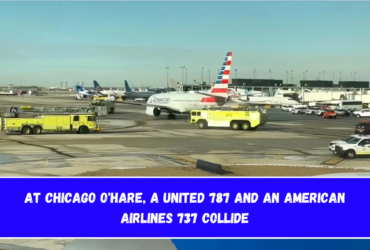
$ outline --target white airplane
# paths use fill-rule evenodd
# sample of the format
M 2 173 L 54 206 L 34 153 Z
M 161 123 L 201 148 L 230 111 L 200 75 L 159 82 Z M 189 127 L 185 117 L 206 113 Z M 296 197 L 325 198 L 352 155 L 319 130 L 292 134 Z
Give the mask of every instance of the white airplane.
M 79 100 L 83 99 L 84 96 L 89 96 L 87 97 L 95 96 L 96 96 L 96 95 L 95 91 L 87 90 L 84 89 L 83 84 L 79 85 L 76 85 L 75 87 L 77 94 L 75 95 L 75 99 L 79 99 Z
M 248 96 L 238 94 L 234 89 L 228 88 L 230 71 L 232 60 L 232 52 L 228 52 L 215 84 L 210 90 L 206 90 L 190 93 L 161 93 L 152 95 L 148 100 L 146 105 L 146 114 L 150 116 L 159 116 L 163 112 L 168 113 L 168 118 L 171 119 L 177 118 L 175 114 L 189 114 L 192 110 L 201 109 L 205 106 L 222 106 L 230 100 L 239 103 L 254 105 L 272 105 L 281 104 L 275 102 L 275 99 L 270 100 L 252 101 L 243 101 L 239 99 L 243 96 Z
M 112 87 L 110 90 L 106 90 L 102 89 L 98 82 L 96 81 L 94 81 L 94 85 L 96 93 L 98 93 L 100 95 L 108 96 L 110 99 L 110 96 L 120 97 L 124 100 L 126 97 L 126 91 L 118 90 L 112 90 Z
M 264 104 L 269 105 L 298 105 L 299 103 L 299 96 L 296 92 L 292 91 L 286 91 L 279 89 L 278 89 L 274 96 L 270 97 L 260 97 L 248 96 L 247 98 L 249 102 Z
M 17 95 L 15 92 L 14 94 L 12 90 L 11 90 L 8 92 L 1 91 L 0 94 L 1 95 L 13 96 Z
M 229 98 L 228 91 L 228 87 L 230 71 L 232 59 L 232 52 L 228 52 L 224 61 L 223 66 L 219 72 L 218 78 L 214 86 L 209 90 L 202 91 L 191 93 L 161 93 L 152 95 L 148 100 L 146 105 L 146 114 L 152 116 L 159 116 L 163 110 L 168 113 L 168 118 L 173 119 L 176 117 L 175 114 L 188 114 L 192 110 L 197 109 L 201 109 L 205 106 L 217 106 L 225 104 Z

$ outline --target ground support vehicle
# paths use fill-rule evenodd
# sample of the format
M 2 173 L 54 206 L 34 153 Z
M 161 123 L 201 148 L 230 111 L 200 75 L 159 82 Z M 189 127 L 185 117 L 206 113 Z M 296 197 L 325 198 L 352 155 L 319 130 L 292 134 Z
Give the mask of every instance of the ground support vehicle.
M 344 144 L 353 140 L 355 140 L 363 137 L 360 136 L 362 135 L 353 134 L 355 135 L 352 135 L 347 138 L 341 140 L 337 140 L 333 141 L 330 142 L 328 147 L 330 151 L 335 152 L 335 146 L 337 145 Z
M 356 125 L 354 130 L 355 134 L 370 134 L 370 120 L 363 120 L 363 121 L 357 124 Z
M 327 111 L 324 109 L 320 109 L 322 110 L 318 110 L 315 112 L 317 116 L 323 116 L 323 114 Z
M 336 109 L 335 112 L 336 112 L 338 116 L 347 117 L 349 117 L 351 114 L 352 113 L 347 110 L 343 109 Z
M 238 129 L 247 130 L 256 130 L 267 122 L 267 115 L 266 110 L 262 109 L 256 110 L 248 110 L 243 108 L 235 109 L 231 108 L 230 110 L 211 110 L 207 109 L 203 110 L 194 110 L 190 112 L 189 119 L 190 124 L 197 124 L 199 129 L 203 129 L 211 127 L 228 127 L 234 130 L 240 130 Z
M 370 117 L 370 109 L 363 109 L 359 111 L 354 111 L 352 114 L 358 118 L 366 117 Z
M 323 118 L 332 119 L 336 119 L 338 115 L 334 110 L 327 110 L 327 111 L 323 113 Z
M 75 113 L 73 114 L 46 114 L 29 118 L 21 117 L 2 117 L 1 120 L 2 130 L 9 132 L 20 132 L 25 135 L 36 134 L 40 134 L 43 132 L 74 132 L 82 134 L 86 134 L 90 132 L 100 131 L 100 128 L 97 124 L 94 113 Z
M 92 101 L 89 106 L 96 115 L 99 116 L 110 114 L 113 114 L 115 110 L 115 102 L 113 101 L 104 101 L 94 100 L 96 101 Z
M 370 156 L 370 136 L 361 136 L 363 137 L 353 139 L 348 142 L 341 144 L 337 144 L 335 147 L 335 154 L 338 154 L 337 155 L 345 158 L 352 159 L 356 157 L 366 156 Z

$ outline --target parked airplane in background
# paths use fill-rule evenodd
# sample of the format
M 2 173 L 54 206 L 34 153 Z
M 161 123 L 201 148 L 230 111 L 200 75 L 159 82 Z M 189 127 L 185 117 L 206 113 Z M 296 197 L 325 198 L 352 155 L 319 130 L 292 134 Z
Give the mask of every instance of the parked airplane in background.
M 140 99 L 147 100 L 153 95 L 157 93 L 156 91 L 133 91 L 129 85 L 126 79 L 125 81 L 125 86 L 126 94 L 126 98 L 131 99 Z
M 120 97 L 124 100 L 126 97 L 126 91 L 118 90 L 112 90 L 112 87 L 110 90 L 106 90 L 102 89 L 98 82 L 96 81 L 94 81 L 95 92 L 99 94 L 99 95 L 110 96 Z
M 75 86 L 77 94 L 75 95 L 75 99 L 79 99 L 80 100 L 84 98 L 85 97 L 87 97 L 96 96 L 96 95 L 95 91 L 87 90 L 84 89 L 83 84 L 79 85 L 77 85 Z
M 13 96 L 17 95 L 15 92 L 14 94 L 12 90 L 11 90 L 8 92 L 1 91 L 0 94 L 1 95 Z

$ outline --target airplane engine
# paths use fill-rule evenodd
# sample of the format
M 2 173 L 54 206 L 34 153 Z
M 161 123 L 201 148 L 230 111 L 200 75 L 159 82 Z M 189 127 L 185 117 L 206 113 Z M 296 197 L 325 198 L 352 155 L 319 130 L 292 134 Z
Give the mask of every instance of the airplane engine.
M 146 114 L 150 116 L 156 116 L 156 117 L 160 115 L 161 114 L 161 110 L 157 108 L 153 107 L 147 107 L 146 110 Z

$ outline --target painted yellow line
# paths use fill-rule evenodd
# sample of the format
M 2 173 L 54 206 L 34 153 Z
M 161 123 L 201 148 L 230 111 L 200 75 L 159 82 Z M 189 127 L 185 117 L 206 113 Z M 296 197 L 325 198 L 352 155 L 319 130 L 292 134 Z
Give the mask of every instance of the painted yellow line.
M 332 158 L 322 163 L 324 165 L 335 165 L 339 163 L 344 160 L 344 158 L 334 157 L 336 158 Z
M 196 164 L 197 161 L 198 160 L 191 157 L 183 155 L 172 155 L 172 157 L 174 157 L 182 161 L 187 162 L 194 164 Z

